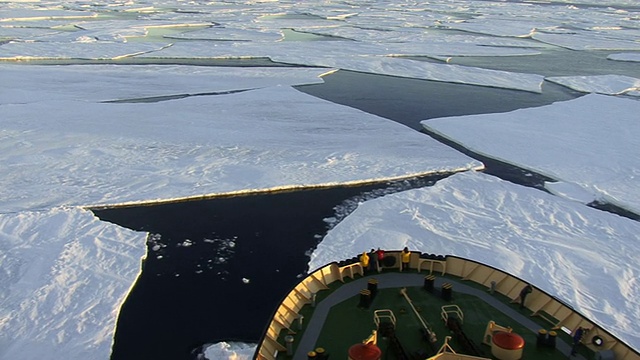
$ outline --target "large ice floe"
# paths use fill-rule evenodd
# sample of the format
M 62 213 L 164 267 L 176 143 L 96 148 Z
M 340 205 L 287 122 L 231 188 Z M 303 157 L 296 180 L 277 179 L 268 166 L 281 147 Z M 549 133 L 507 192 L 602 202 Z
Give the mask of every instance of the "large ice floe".
M 133 231 L 101 221 L 89 211 L 78 208 L 54 207 L 41 211 L 3 212 L 0 216 L 0 280 L 2 287 L 0 294 L 0 359 L 17 359 L 108 358 L 118 313 L 121 305 L 140 272 L 140 261 L 144 254 L 145 233 Z
M 0 1 L 0 59 L 12 63 L 0 67 L 0 170 L 0 359 L 107 359 L 110 355 L 118 310 L 139 273 L 147 235 L 98 221 L 86 206 L 161 201 L 217 194 L 381 180 L 434 172 L 471 170 L 482 164 L 405 127 L 361 111 L 323 101 L 294 90 L 291 86 L 322 82 L 320 75 L 337 69 L 526 91 L 542 93 L 542 75 L 448 64 L 447 59 L 458 56 L 517 56 L 523 61 L 549 49 L 611 50 L 611 65 L 639 60 L 636 0 L 601 0 L 598 7 L 577 0 L 535 3 L 470 1 L 357 3 L 302 1 L 290 4 L 274 1 L 188 2 L 165 0 L 116 2 Z M 636 348 L 640 348 L 638 299 L 638 222 L 584 207 L 579 203 L 598 198 L 638 212 L 638 103 L 635 99 L 590 94 L 577 100 L 509 113 L 425 121 L 425 126 L 478 152 L 549 175 L 561 182 L 547 185 L 556 197 L 475 173 L 455 175 L 433 186 L 367 201 L 331 231 L 312 255 L 311 268 L 375 245 L 396 248 L 407 245 L 416 250 L 468 256 L 514 273 L 568 302 Z M 583 92 L 636 95 L 638 75 L 614 76 L 605 73 L 546 79 Z M 212 68 L 158 63 L 188 64 L 261 57 L 296 66 L 284 68 Z M 210 359 L 249 359 L 252 346 L 221 342 L 206 350 Z M 106 65 L 65 66 L 84 62 L 112 62 Z M 53 62 L 64 66 L 33 66 L 32 61 Z
M 640 101 L 604 95 L 590 94 L 574 100 L 556 103 L 538 108 L 516 110 L 508 113 L 479 115 L 426 120 L 422 122 L 424 127 L 463 145 L 472 151 L 523 167 L 548 176 L 559 181 L 576 184 L 591 194 L 594 200 L 612 203 L 636 213 L 640 213 L 640 159 L 637 155 L 640 148 L 640 123 L 637 115 L 640 111 Z
M 95 101 L 99 96 L 108 101 L 118 97 L 120 85 L 125 93 L 140 88 L 145 97 L 157 95 L 163 85 L 167 95 L 182 94 L 186 91 L 206 92 L 207 82 L 211 91 L 237 89 L 244 76 L 257 78 L 256 69 L 224 69 L 228 72 L 238 72 L 236 79 L 226 76 L 218 78 L 199 67 L 192 67 L 193 74 L 183 74 L 181 85 L 168 68 L 167 80 L 161 81 L 145 72 L 131 81 L 127 75 L 131 68 L 79 66 L 75 75 L 64 69 L 69 82 L 56 88 L 49 85 L 37 88 L 42 68 L 27 68 L 8 78 L 15 81 L 15 87 L 46 101 L 38 101 L 8 94 L 12 102 L 2 105 L 4 115 L 0 162 L 5 170 L 0 186 L 5 212 L 47 208 L 60 205 L 111 205 L 132 202 L 159 201 L 196 196 L 268 189 L 303 187 L 410 177 L 425 173 L 455 171 L 476 168 L 482 164 L 434 140 L 397 123 L 354 109 L 309 96 L 288 86 L 274 86 L 213 96 L 196 96 L 157 102 L 116 103 Z M 109 84 L 92 94 L 84 81 L 70 81 L 85 78 Z M 253 86 L 263 86 L 271 81 L 268 69 L 262 69 L 265 79 L 256 79 Z M 166 70 L 155 68 L 156 76 L 163 76 Z M 304 69 L 299 75 L 310 74 L 311 69 Z M 291 75 L 290 80 L 297 83 L 301 80 Z
M 640 79 L 627 76 L 615 75 L 603 75 L 599 76 L 551 77 L 544 78 L 545 80 L 553 82 L 581 92 L 590 93 L 595 93 L 611 95 L 619 95 L 640 96 Z

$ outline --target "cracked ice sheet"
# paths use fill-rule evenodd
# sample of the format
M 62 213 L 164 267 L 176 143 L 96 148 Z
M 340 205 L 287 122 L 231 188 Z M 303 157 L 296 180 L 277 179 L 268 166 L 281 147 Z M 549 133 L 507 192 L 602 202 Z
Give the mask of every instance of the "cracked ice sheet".
M 634 96 L 640 96 L 640 79 L 627 76 L 617 75 L 603 75 L 599 76 L 578 76 L 556 77 L 548 77 L 544 79 L 578 91 L 588 93 L 595 93 L 611 95 L 619 95 L 624 94 Z
M 640 44 L 625 35 L 619 38 L 614 37 L 610 34 L 599 34 L 595 32 L 551 33 L 543 33 L 537 32 L 532 35 L 532 38 L 539 41 L 573 50 L 640 50 Z M 619 34 L 623 35 L 622 30 Z
M 544 77 L 540 75 L 486 69 L 449 64 L 444 64 L 389 57 L 318 57 L 312 58 L 301 54 L 299 58 L 273 56 L 271 60 L 289 63 L 331 67 L 354 71 L 409 78 L 494 87 L 541 93 L 541 88 Z
M 276 42 L 285 39 L 281 30 L 267 30 L 249 29 L 225 27 L 210 27 L 208 28 L 170 35 L 163 36 L 168 39 L 197 40 L 228 41 L 263 41 Z
M 140 272 L 141 259 L 145 254 L 146 233 L 137 232 L 99 220 L 90 211 L 77 208 L 53 208 L 43 211 L 0 214 L 0 298 L 2 302 L 0 309 L 0 358 L 17 360 L 40 359 L 62 359 L 71 357 L 75 359 L 109 359 L 118 312 L 128 293 Z
M 510 183 L 495 177 L 472 171 L 457 174 L 439 181 L 433 186 L 388 195 L 359 204 L 355 211 L 330 230 L 311 256 L 310 269 L 376 248 L 399 250 L 407 246 L 410 250 L 469 258 L 511 273 L 570 304 L 580 312 L 635 348 L 640 347 L 640 303 L 636 300 L 640 294 L 638 283 L 640 270 L 640 223 L 617 215 L 604 212 L 533 189 Z
M 308 68 L 246 67 L 242 68 L 222 67 L 159 65 L 130 66 L 126 65 L 96 65 L 30 66 L 0 65 L 3 83 L 0 87 L 0 105 L 39 102 L 43 99 L 52 100 L 80 100 L 94 102 L 128 99 L 138 99 L 151 97 L 209 93 L 252 89 L 280 85 L 298 85 L 322 83 L 321 75 L 331 71 L 325 68 Z
M 543 4 L 539 6 L 532 6 L 528 4 L 517 4 L 513 6 L 504 4 L 496 6 L 492 2 L 490 7 L 480 9 L 473 19 L 462 21 L 443 22 L 442 26 L 453 29 L 471 32 L 498 36 L 517 37 L 529 37 L 538 32 L 552 32 L 563 33 L 567 35 L 586 29 L 590 34 L 595 30 L 599 30 L 613 38 L 618 37 L 632 40 L 633 30 L 623 30 L 619 27 L 627 26 L 632 29 L 636 27 L 635 21 L 629 18 L 629 14 L 625 12 L 618 13 L 605 10 L 595 11 L 591 8 L 580 9 L 572 7 Z
M 422 121 L 423 126 L 476 152 L 543 174 L 560 181 L 576 184 L 600 200 L 612 203 L 636 213 L 640 213 L 640 157 L 637 152 L 640 147 L 640 123 L 637 118 L 640 111 L 640 101 L 630 99 L 594 94 L 590 94 L 580 98 L 536 108 L 522 109 L 506 113 L 452 117 Z
M 90 11 L 79 11 L 63 10 L 52 8 L 48 9 L 39 7 L 25 8 L 26 4 L 20 4 L 0 10 L 0 22 L 4 24 L 12 24 L 18 22 L 29 22 L 35 25 L 36 23 L 40 24 L 40 21 L 59 20 L 81 19 L 86 18 L 96 18 L 98 14 Z
M 348 41 L 316 41 L 314 42 L 278 42 L 268 46 L 252 43 L 237 43 L 230 46 L 201 42 L 198 47 L 192 41 L 188 44 L 180 43 L 157 52 L 146 54 L 141 58 L 219 58 L 267 57 L 277 62 L 310 66 L 318 66 L 385 75 L 457 83 L 512 89 L 540 93 L 544 77 L 540 75 L 493 70 L 449 64 L 433 63 L 392 57 L 372 56 L 389 54 L 389 47 Z
M 550 48 L 550 45 L 527 39 L 500 38 L 488 36 L 462 35 L 451 35 L 444 31 L 432 31 L 421 29 L 399 29 L 395 31 L 383 31 L 372 29 L 364 29 L 348 27 L 319 28 L 304 28 L 295 30 L 309 33 L 353 40 L 361 42 L 383 42 L 388 51 L 400 55 L 439 56 L 512 56 L 533 55 L 541 53 L 536 49 L 543 48 Z
M 137 42 L 131 43 L 109 42 L 84 42 L 84 37 L 75 42 L 39 42 L 35 43 L 11 42 L 0 46 L 0 59 L 11 60 L 34 59 L 118 59 L 160 50 L 166 45 L 155 43 L 145 43 Z
M 83 101 L 49 101 L 2 105 L 3 120 L 0 124 L 0 168 L 4 169 L 0 182 L 0 194 L 5 212 L 47 208 L 63 205 L 102 205 L 183 198 L 213 194 L 348 183 L 409 177 L 429 173 L 466 170 L 481 167 L 481 163 L 427 136 L 398 123 L 351 108 L 315 98 L 287 86 L 279 86 L 226 95 L 202 96 L 152 103 L 94 103 Z

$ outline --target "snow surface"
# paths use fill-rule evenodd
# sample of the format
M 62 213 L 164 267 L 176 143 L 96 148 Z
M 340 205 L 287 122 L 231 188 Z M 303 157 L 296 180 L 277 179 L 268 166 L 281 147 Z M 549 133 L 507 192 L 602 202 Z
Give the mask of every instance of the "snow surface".
M 616 95 L 620 95 L 624 94 L 634 96 L 640 96 L 640 79 L 634 78 L 628 76 L 612 75 L 603 75 L 599 76 L 580 76 L 558 77 L 547 77 L 546 80 L 568 87 L 575 90 L 587 93 L 594 93 Z
M 616 54 L 612 54 L 608 56 L 608 59 L 612 60 L 621 61 L 640 62 L 640 53 L 620 53 Z
M 523 167 L 561 181 L 578 185 L 599 200 L 612 203 L 635 213 L 640 213 L 640 157 L 638 153 L 640 146 L 640 102 L 636 100 L 595 94 L 590 94 L 579 98 L 536 108 L 522 109 L 505 113 L 443 118 L 421 121 L 425 128 L 453 140 L 478 153 Z
M 131 89 L 156 87 L 155 94 L 161 91 L 161 84 L 145 72 L 133 82 L 125 75 L 136 69 L 124 68 L 109 76 L 112 84 L 93 94 L 86 90 L 86 83 L 68 82 L 55 88 L 47 86 L 31 92 L 40 81 L 41 69 L 29 67 L 8 79 L 32 84 L 15 86 L 37 95 L 40 101 L 20 100 L 23 96 L 8 96 L 17 102 L 3 104 L 0 163 L 4 171 L 0 183 L 4 211 L 42 209 L 62 205 L 72 206 L 105 205 L 166 200 L 196 196 L 280 188 L 292 188 L 408 177 L 426 173 L 465 170 L 482 166 L 479 162 L 405 126 L 358 110 L 316 98 L 284 85 L 215 96 L 196 96 L 166 101 L 135 103 L 106 103 L 94 100 L 97 96 L 107 100 L 115 99 L 120 82 Z M 174 80 L 172 74 L 168 79 L 172 87 L 164 92 L 168 95 L 181 94 L 198 86 L 189 82 L 194 76 L 183 76 L 184 85 Z M 81 65 L 69 79 L 79 79 L 93 68 Z M 266 79 L 256 79 L 252 87 L 259 87 L 272 80 L 267 69 L 263 69 Z M 223 78 L 210 89 L 229 88 L 228 79 Z M 244 69 L 225 68 L 228 73 L 236 73 L 240 81 Z M 191 67 L 197 76 L 203 76 L 199 67 Z M 255 69 L 248 69 L 248 73 L 255 75 Z M 162 76 L 165 71 L 158 71 L 155 76 Z
M 0 359 L 56 359 L 107 358 L 111 350 L 111 342 L 119 309 L 140 271 L 140 259 L 144 256 L 146 234 L 134 231 L 101 221 L 89 211 L 76 207 L 54 207 L 41 211 L 26 211 L 0 214 L 0 282 L 2 286 L 0 299 Z
M 319 75 L 338 69 L 540 92 L 543 76 L 452 65 L 430 61 L 457 56 L 520 56 L 522 60 L 558 46 L 579 51 L 602 48 L 624 52 L 610 56 L 611 61 L 638 61 L 638 14 L 635 0 L 601 0 L 596 8 L 577 0 L 535 3 L 473 1 L 348 3 L 311 1 L 186 2 L 172 0 L 111 2 L 0 1 L 0 59 L 16 62 L 0 66 L 0 170 L 0 359 L 108 359 L 118 310 L 139 273 L 147 235 L 98 221 L 85 206 L 156 201 L 242 191 L 358 182 L 479 167 L 479 163 L 403 126 L 369 114 L 304 95 L 289 86 L 322 81 Z M 640 348 L 638 313 L 638 222 L 581 206 L 592 199 L 604 199 L 638 212 L 638 102 L 629 98 L 589 95 L 573 101 L 509 113 L 428 121 L 429 127 L 477 151 L 544 173 L 562 181 L 546 185 L 553 196 L 472 172 L 451 177 L 431 187 L 367 201 L 331 231 L 312 255 L 311 268 L 372 247 L 402 248 L 467 256 L 513 272 L 572 304 L 636 348 Z M 637 85 L 637 77 L 588 76 L 549 79 L 580 91 L 613 95 Z M 219 68 L 147 64 L 153 61 L 260 58 L 316 68 Z M 210 359 L 247 359 L 254 352 L 251 344 L 220 343 L 206 349 Z M 35 66 L 28 63 L 38 58 L 78 64 L 81 59 L 128 60 L 142 65 Z M 424 62 L 401 57 L 423 57 Z

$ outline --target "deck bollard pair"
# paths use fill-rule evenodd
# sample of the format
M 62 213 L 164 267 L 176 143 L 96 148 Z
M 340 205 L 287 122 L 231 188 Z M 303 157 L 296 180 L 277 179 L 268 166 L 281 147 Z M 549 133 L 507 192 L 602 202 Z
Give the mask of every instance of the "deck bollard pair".
M 307 359 L 310 360 L 328 360 L 329 356 L 326 352 L 324 348 L 320 347 L 319 347 L 314 350 L 308 352 L 307 355 Z
M 547 347 L 554 348 L 556 347 L 556 343 L 557 333 L 554 331 L 550 331 L 548 332 L 544 329 L 539 329 L 536 341 L 536 346 L 541 347 Z

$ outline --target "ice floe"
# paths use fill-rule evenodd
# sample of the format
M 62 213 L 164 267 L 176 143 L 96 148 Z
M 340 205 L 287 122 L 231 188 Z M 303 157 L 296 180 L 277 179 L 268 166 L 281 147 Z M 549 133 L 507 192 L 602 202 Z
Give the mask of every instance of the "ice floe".
M 1 126 L 0 163 L 5 170 L 0 182 L 4 211 L 13 211 L 45 208 L 61 205 L 101 205 L 171 199 L 200 195 L 346 183 L 407 177 L 422 174 L 475 168 L 482 164 L 436 141 L 400 124 L 344 106 L 334 104 L 302 93 L 287 86 L 278 86 L 232 94 L 205 97 L 201 96 L 153 103 L 95 103 L 78 99 L 2 104 L 4 119 Z
M 558 180 L 579 185 L 600 201 L 609 202 L 640 214 L 640 158 L 637 154 L 640 147 L 640 123 L 637 116 L 640 112 L 640 101 L 596 94 L 590 94 L 574 100 L 556 103 L 543 107 L 517 110 L 509 113 L 476 115 L 427 120 L 421 123 L 426 128 L 463 145 L 473 151 L 544 174 Z
M 0 314 L 0 359 L 19 359 L 108 358 L 111 351 L 117 316 L 121 305 L 141 270 L 140 263 L 145 253 L 144 245 L 146 233 L 136 232 L 99 220 L 90 211 L 77 208 L 54 207 L 41 211 L 0 214 L 0 282 L 2 286 Z
M 605 94 L 610 95 L 620 95 L 624 94 L 634 96 L 640 96 L 640 79 L 619 75 L 603 75 L 599 76 L 592 76 L 548 77 L 544 79 L 553 82 L 581 92 Z

